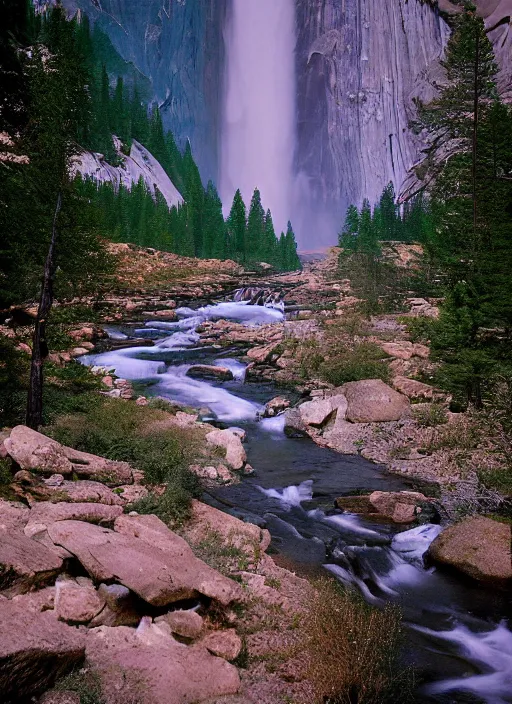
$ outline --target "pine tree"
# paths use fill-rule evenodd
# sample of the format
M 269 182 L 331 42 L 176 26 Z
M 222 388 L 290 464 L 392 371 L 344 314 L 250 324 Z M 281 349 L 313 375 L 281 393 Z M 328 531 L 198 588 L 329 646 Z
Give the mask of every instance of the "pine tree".
M 150 126 L 147 106 L 142 100 L 137 86 L 134 86 L 130 108 L 131 118 L 130 117 L 131 129 L 131 136 L 144 146 L 148 147 L 150 140 Z
M 347 210 L 345 221 L 342 229 L 339 235 L 339 246 L 342 248 L 351 250 L 355 248 L 359 230 L 359 212 L 356 206 L 350 205 Z
M 208 182 L 205 196 L 203 226 L 204 226 L 203 247 L 203 256 L 207 258 L 213 258 L 224 259 L 226 256 L 226 227 L 222 211 L 222 204 L 216 189 L 212 181 Z
M 261 202 L 261 195 L 259 190 L 255 188 L 251 201 L 247 224 L 246 243 L 246 255 L 248 259 L 254 261 L 260 259 L 261 257 L 265 226 L 265 214 Z
M 247 260 L 246 243 L 246 231 L 247 227 L 246 214 L 246 208 L 239 188 L 235 194 L 233 202 L 227 223 L 228 233 L 234 253 L 236 258 L 243 262 Z
M 263 261 L 274 265 L 278 265 L 278 243 L 276 239 L 275 231 L 272 218 L 271 211 L 268 209 L 265 216 L 264 231 L 261 256 Z
M 183 159 L 183 167 L 185 186 L 184 195 L 187 205 L 188 226 L 193 234 L 194 248 L 193 254 L 198 257 L 201 257 L 203 252 L 203 223 L 205 194 L 200 175 L 199 170 L 193 158 L 190 142 L 187 143 Z
M 376 228 L 379 233 L 379 240 L 392 241 L 397 239 L 399 228 L 399 216 L 396 203 L 396 198 L 393 183 L 390 182 L 384 190 L 380 199 L 378 208 L 379 214 L 378 223 L 376 223 Z M 374 211 L 374 219 L 376 219 Z
M 111 104 L 111 114 L 110 125 L 113 132 L 122 142 L 126 153 L 129 153 L 131 145 L 131 117 L 129 107 L 128 98 L 126 94 L 122 77 L 118 77 L 113 98 Z

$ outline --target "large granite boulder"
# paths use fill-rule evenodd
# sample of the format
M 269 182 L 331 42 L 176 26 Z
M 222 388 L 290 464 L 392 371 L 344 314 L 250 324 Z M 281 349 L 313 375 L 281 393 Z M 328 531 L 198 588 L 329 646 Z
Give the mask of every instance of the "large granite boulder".
M 511 541 L 512 541 L 511 525 L 480 516 L 466 518 L 460 522 L 446 528 L 431 544 L 426 557 L 433 562 L 449 566 L 477 580 L 489 582 L 505 583 L 512 583 Z
M 0 530 L 14 528 L 23 529 L 31 516 L 31 512 L 29 508 L 20 502 L 0 500 Z
M 113 523 L 117 517 L 123 513 L 123 507 L 119 505 L 108 505 L 100 503 L 77 503 L 59 502 L 55 503 L 47 502 L 35 503 L 29 513 L 26 529 L 30 530 L 34 525 L 45 526 L 51 525 L 52 523 L 64 520 L 75 520 L 104 525 Z
M 308 431 L 301 414 L 299 407 L 286 409 L 285 416 L 284 432 L 287 437 L 294 438 L 299 438 L 308 437 Z
M 86 624 L 92 621 L 100 612 L 103 608 L 105 603 L 101 596 L 94 587 L 92 582 L 80 584 L 70 578 L 58 580 L 56 584 L 55 605 L 55 611 L 59 620 L 75 625 Z
M 30 697 L 41 693 L 51 687 L 56 679 L 81 662 L 85 652 L 85 638 L 83 633 L 60 622 L 49 612 L 39 613 L 26 609 L 24 604 L 0 599 L 0 683 L 1 701 L 5 704 L 23 701 L 28 701 Z
M 118 581 L 153 606 L 164 606 L 184 599 L 197 597 L 201 593 L 226 605 L 240 596 L 240 590 L 236 582 L 224 577 L 195 557 L 188 544 L 154 516 L 120 516 L 116 521 L 116 531 L 77 521 L 65 521 L 57 522 L 48 527 L 49 537 L 55 544 L 64 548 L 76 557 L 94 580 L 106 582 Z
M 90 630 L 87 635 L 87 663 L 100 674 L 104 698 L 111 704 L 121 704 L 136 699 L 147 704 L 198 704 L 204 701 L 218 701 L 222 696 L 235 694 L 240 686 L 240 679 L 236 668 L 221 658 L 211 655 L 206 648 L 199 644 L 188 647 L 174 640 L 160 624 L 143 624 L 136 630 L 124 627 L 113 628 L 103 627 Z
M 19 530 L 1 530 L 0 535 L 0 590 L 10 595 L 23 593 L 35 586 L 43 586 L 56 577 L 62 567 L 62 559 L 56 553 L 38 542 L 27 537 Z
M 15 427 L 4 442 L 4 446 L 8 454 L 19 466 L 23 470 L 35 471 L 47 476 L 54 474 L 59 474 L 69 477 L 75 475 L 81 478 L 97 480 L 110 486 L 115 486 L 132 483 L 133 479 L 131 467 L 126 462 L 116 462 L 94 455 L 69 448 L 25 426 L 21 425 Z
M 372 379 L 346 383 L 342 388 L 348 403 L 346 414 L 346 419 L 354 423 L 383 422 L 398 421 L 406 414 L 410 407 L 410 403 L 407 397 L 397 392 L 379 379 Z
M 246 452 L 238 435 L 229 430 L 214 430 L 206 435 L 206 441 L 211 445 L 225 449 L 225 458 L 226 462 L 232 469 L 237 470 L 242 469 L 247 459 Z

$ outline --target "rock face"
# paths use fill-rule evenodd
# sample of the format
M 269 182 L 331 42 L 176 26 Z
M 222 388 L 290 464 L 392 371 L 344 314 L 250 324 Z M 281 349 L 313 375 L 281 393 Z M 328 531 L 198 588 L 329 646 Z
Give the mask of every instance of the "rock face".
M 439 60 L 449 35 L 448 27 L 431 6 L 417 0 L 385 2 L 378 0 L 297 0 L 297 26 L 298 126 L 297 170 L 306 176 L 312 203 L 319 203 L 339 216 L 350 203 L 360 203 L 365 196 L 375 203 L 387 182 L 394 181 L 397 191 L 417 158 L 421 144 L 408 127 L 414 112 L 414 97 L 427 101 L 434 96 L 433 82 L 441 76 Z
M 35 431 L 25 426 L 16 426 L 4 442 L 7 453 L 23 470 L 36 471 L 44 475 L 61 474 L 66 477 L 74 474 L 81 478 L 96 479 L 108 485 L 113 486 L 132 483 L 133 479 L 131 469 L 127 463 L 117 462 L 66 447 L 42 434 Z
M 51 687 L 55 679 L 64 674 L 83 659 L 85 651 L 85 636 L 77 630 L 60 623 L 49 613 L 35 613 L 26 609 L 23 604 L 1 600 L 0 605 L 0 619 L 2 634 L 0 641 L 0 690 L 3 702 L 17 702 L 38 694 Z
M 511 541 L 512 537 L 510 525 L 498 522 L 488 518 L 479 516 L 467 518 L 447 528 L 433 541 L 428 551 L 428 558 L 434 562 L 450 566 L 467 575 L 477 580 L 491 582 L 512 583 Z
M 172 130 L 179 145 L 184 148 L 187 139 L 190 139 L 195 157 L 199 164 L 203 179 L 217 179 L 218 147 L 217 139 L 220 124 L 224 53 L 222 36 L 227 0 L 197 0 L 193 2 L 149 0 L 119 2 L 115 0 L 66 0 L 65 6 L 72 15 L 79 9 L 87 13 L 91 21 L 108 34 L 114 46 L 124 59 L 133 65 L 137 74 L 148 77 L 153 99 L 159 104 L 165 128 Z
M 186 542 L 170 530 L 156 516 L 121 516 L 116 522 L 116 531 L 76 521 L 63 521 L 55 523 L 48 527 L 48 533 L 52 541 L 75 555 L 94 580 L 107 582 L 116 580 L 153 606 L 164 606 L 180 600 L 203 594 L 227 605 L 239 595 L 238 585 L 218 573 L 196 558 Z
M 409 410 L 410 404 L 407 398 L 390 387 L 380 380 L 366 380 L 346 383 L 342 388 L 348 402 L 346 414 L 346 419 L 354 423 L 380 422 L 397 421 Z

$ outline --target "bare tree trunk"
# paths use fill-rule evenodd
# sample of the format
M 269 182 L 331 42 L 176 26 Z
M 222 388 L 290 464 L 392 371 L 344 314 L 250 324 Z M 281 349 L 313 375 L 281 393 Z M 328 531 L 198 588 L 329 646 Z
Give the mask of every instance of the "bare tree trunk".
M 46 324 L 53 302 L 53 283 L 55 272 L 55 255 L 57 236 L 57 222 L 63 198 L 59 192 L 57 199 L 53 222 L 52 233 L 49 249 L 45 264 L 42 288 L 34 332 L 26 417 L 26 425 L 31 428 L 37 430 L 42 423 L 43 399 L 43 363 L 48 354 L 48 346 L 46 340 Z
M 479 87 L 478 82 L 480 58 L 480 35 L 477 27 L 475 54 L 474 85 L 474 109 L 473 126 L 472 149 L 472 183 L 473 215 L 474 245 L 476 248 L 477 216 L 477 196 L 476 192 L 477 176 L 477 158 L 478 136 L 479 106 Z

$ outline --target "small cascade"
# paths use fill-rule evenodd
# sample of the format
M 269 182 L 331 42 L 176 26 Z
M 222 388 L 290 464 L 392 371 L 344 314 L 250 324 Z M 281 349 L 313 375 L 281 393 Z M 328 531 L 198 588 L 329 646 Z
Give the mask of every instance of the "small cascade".
M 284 311 L 284 293 L 256 287 L 242 287 L 236 291 L 233 297 L 233 302 L 246 302 L 250 305 L 255 306 L 260 306 L 272 308 L 282 311 Z

